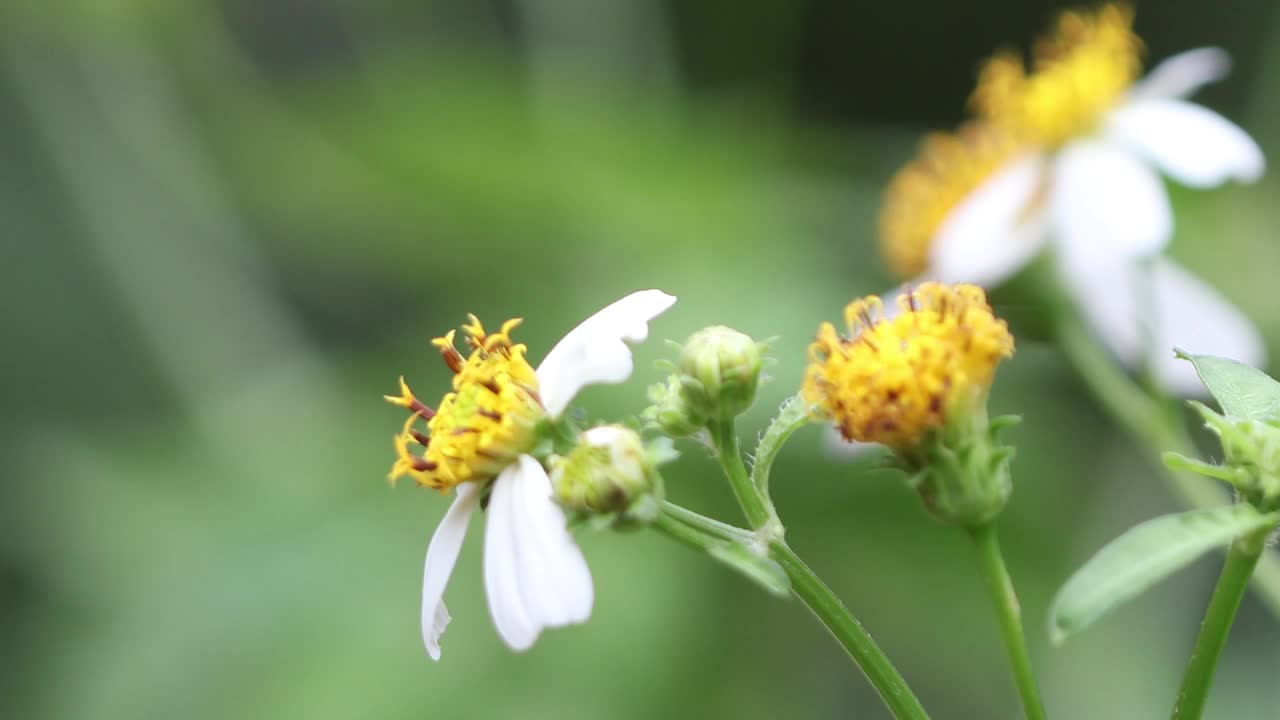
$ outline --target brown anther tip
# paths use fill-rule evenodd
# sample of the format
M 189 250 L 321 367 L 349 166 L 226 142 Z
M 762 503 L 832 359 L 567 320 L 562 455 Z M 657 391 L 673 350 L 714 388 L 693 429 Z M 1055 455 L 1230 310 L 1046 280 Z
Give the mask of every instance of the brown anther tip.
M 408 408 L 428 422 L 430 420 L 436 415 L 436 411 L 415 398 L 409 403 Z
M 414 470 L 421 472 L 428 472 L 436 470 L 439 467 L 437 463 L 421 458 L 414 458 L 412 461 L 412 466 Z
M 429 445 L 430 439 L 428 435 L 415 429 L 410 429 L 409 432 L 410 436 L 420 445 L 425 447 Z
M 501 421 L 502 415 L 499 413 L 483 409 L 477 410 L 477 414 L 495 421 Z
M 441 354 L 444 361 L 451 371 L 456 374 L 460 373 L 464 365 L 464 360 L 460 353 L 455 348 L 451 346 L 441 346 Z

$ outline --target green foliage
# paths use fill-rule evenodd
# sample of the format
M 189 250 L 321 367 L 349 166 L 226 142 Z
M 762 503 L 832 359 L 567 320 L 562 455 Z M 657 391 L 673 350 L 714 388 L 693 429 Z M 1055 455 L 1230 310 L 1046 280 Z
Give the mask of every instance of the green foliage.
M 1280 420 L 1280 383 L 1259 370 L 1230 359 L 1206 355 L 1192 355 L 1178 348 L 1177 355 L 1193 364 L 1200 378 L 1226 415 L 1251 420 Z
M 1087 627 L 1112 608 L 1137 596 L 1158 582 L 1184 567 L 1209 550 L 1229 544 L 1237 537 L 1276 524 L 1277 515 L 1264 514 L 1245 504 L 1229 506 L 1163 516 L 1135 526 L 1105 546 L 1069 578 L 1056 595 L 1049 611 L 1049 630 L 1051 641 L 1058 644 Z

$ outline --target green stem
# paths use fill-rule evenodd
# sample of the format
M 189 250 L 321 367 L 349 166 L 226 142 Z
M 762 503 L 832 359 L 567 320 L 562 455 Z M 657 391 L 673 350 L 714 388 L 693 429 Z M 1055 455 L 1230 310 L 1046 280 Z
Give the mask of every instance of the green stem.
M 780 535 L 781 525 L 771 504 L 763 493 L 753 484 L 743 461 L 734 420 L 712 422 L 708 428 L 711 434 L 719 461 L 738 501 L 742 508 L 752 529 L 757 531 L 771 527 Z
M 1186 669 L 1172 715 L 1173 720 L 1198 720 L 1202 714 L 1217 663 L 1223 650 L 1237 611 L 1254 570 L 1266 545 L 1266 538 L 1273 529 L 1269 527 L 1234 541 L 1227 553 L 1226 561 L 1208 606 L 1188 665 Z
M 729 542 L 748 543 L 754 538 L 753 534 L 749 531 L 705 516 L 669 501 L 664 501 L 662 509 L 663 515 L 696 529 Z
M 816 574 L 781 540 L 774 540 L 769 545 L 770 555 L 784 570 L 790 579 L 793 591 L 837 640 L 867 677 L 897 720 L 926 720 L 929 716 L 904 679 L 867 631 Z
M 1200 456 L 1183 422 L 1158 399 L 1145 392 L 1132 380 L 1088 331 L 1070 308 L 1062 307 L 1057 314 L 1056 329 L 1060 345 L 1076 371 L 1102 407 L 1146 446 L 1146 450 L 1158 463 L 1164 452 L 1171 451 L 1193 458 Z M 1217 507 L 1231 502 L 1230 494 L 1195 474 L 1167 469 L 1165 475 L 1174 493 L 1185 506 L 1193 508 Z M 1280 615 L 1280 558 L 1273 552 L 1263 556 L 1253 576 L 1254 587 L 1273 614 Z
M 1029 720 L 1044 720 L 1045 712 L 1033 671 L 1022 625 L 1020 605 L 1001 552 L 994 523 L 988 523 L 969 530 L 978 553 L 979 565 L 999 621 L 1006 651 L 1021 700 L 1025 717 Z
M 696 550 L 708 551 L 717 544 L 723 544 L 723 539 L 701 530 L 678 519 L 668 512 L 664 510 L 653 523 L 653 527 L 664 533 L 669 537 Z

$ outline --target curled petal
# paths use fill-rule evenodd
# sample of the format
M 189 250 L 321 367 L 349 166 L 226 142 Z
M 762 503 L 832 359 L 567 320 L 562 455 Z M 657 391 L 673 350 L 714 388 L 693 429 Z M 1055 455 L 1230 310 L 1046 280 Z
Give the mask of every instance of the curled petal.
M 1231 58 L 1225 50 L 1215 47 L 1205 47 L 1187 51 L 1171 56 L 1157 65 L 1130 90 L 1130 97 L 1137 99 L 1160 98 L 1179 98 L 1188 97 L 1204 85 L 1221 79 L 1227 75 L 1231 68 Z
M 968 282 L 988 286 L 997 284 L 1018 270 L 1040 250 L 1046 237 L 1044 224 L 1038 220 L 1039 212 L 1034 206 L 1045 179 L 1044 159 L 1039 154 L 1029 153 L 1017 157 L 991 176 L 951 211 L 941 225 L 932 245 L 928 276 L 946 283 Z
M 1201 188 L 1217 186 L 1227 181 L 1254 182 L 1260 178 L 1266 165 L 1260 148 L 1242 129 L 1209 109 L 1185 101 L 1162 99 L 1148 99 L 1128 103 L 1108 116 L 1106 135 L 1146 158 L 1174 179 L 1188 186 Z
M 584 321 L 570 332 L 551 350 L 537 369 L 537 377 L 544 406 L 551 417 L 558 417 L 581 388 L 590 384 L 624 382 L 633 370 L 631 351 L 624 341 L 641 341 L 647 338 L 649 321 L 670 307 L 677 298 L 657 290 L 646 290 L 633 293 L 606 307 Z
M 477 506 L 480 496 L 479 487 L 473 483 L 466 483 L 458 486 L 455 499 L 437 528 L 430 542 L 425 560 L 421 615 L 423 640 L 429 655 L 432 659 L 438 661 L 441 655 L 439 639 L 451 619 L 443 601 L 443 593 L 462 546 L 470 516 Z

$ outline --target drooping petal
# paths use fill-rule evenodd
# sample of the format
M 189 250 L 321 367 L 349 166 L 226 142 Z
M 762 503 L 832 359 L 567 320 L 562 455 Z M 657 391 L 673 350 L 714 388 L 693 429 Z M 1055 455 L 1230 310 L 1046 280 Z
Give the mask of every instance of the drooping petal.
M 565 516 L 553 498 L 552 482 L 538 460 L 526 455 L 521 457 L 522 471 L 517 480 L 516 502 L 513 509 L 518 555 L 518 573 L 521 593 L 531 621 L 536 630 L 584 622 L 589 618 L 593 603 L 593 589 L 592 578 L 583 555 L 568 530 Z
M 1165 258 L 1154 258 L 1147 269 L 1137 262 L 1099 268 L 1091 275 L 1066 278 L 1089 324 L 1122 361 L 1134 368 L 1150 361 L 1156 380 L 1169 391 L 1182 396 L 1205 396 L 1205 391 L 1191 365 L 1174 357 L 1172 348 L 1180 347 L 1192 352 L 1228 357 L 1256 367 L 1263 366 L 1266 360 L 1265 346 L 1259 333 L 1249 319 L 1211 287 L 1172 261 Z M 1146 315 L 1146 297 L 1150 298 L 1153 314 Z M 1150 358 L 1144 357 L 1148 351 L 1146 337 L 1150 339 Z
M 516 652 L 530 648 L 544 629 L 583 622 L 590 616 L 593 600 L 592 579 L 584 558 L 567 529 L 565 517 L 553 499 L 551 481 L 537 459 L 525 455 L 498 476 L 490 496 L 485 543 L 485 579 L 489 605 L 496 628 L 506 644 Z
M 464 540 L 470 516 L 477 506 L 480 497 L 479 486 L 474 483 L 465 483 L 458 486 L 455 499 L 435 531 L 430 542 L 425 560 L 421 614 L 423 640 L 429 655 L 432 659 L 438 661 L 441 655 L 439 639 L 451 619 L 443 601 L 443 594 Z
M 968 282 L 988 286 L 995 285 L 1018 270 L 1040 250 L 1046 238 L 1043 223 L 1038 221 L 1034 206 L 1045 179 L 1045 160 L 1037 153 L 1029 153 L 1017 157 L 991 176 L 951 211 L 940 227 L 931 248 L 928 276 L 946 283 Z
M 539 632 L 530 619 L 520 588 L 515 523 L 515 507 L 518 500 L 518 478 L 523 471 L 521 463 L 513 463 L 500 473 L 493 484 L 488 503 L 484 547 L 484 578 L 488 605 L 497 633 L 509 647 L 517 651 L 528 649 L 536 639 Z
M 1242 129 L 1211 110 L 1185 101 L 1165 99 L 1149 99 L 1130 102 L 1113 111 L 1108 117 L 1105 130 L 1106 135 L 1143 156 L 1179 182 L 1192 187 L 1212 187 L 1230 180 L 1253 182 L 1260 178 L 1266 165 L 1260 148 Z
M 641 341 L 647 338 L 649 321 L 670 307 L 677 298 L 657 290 L 646 290 L 633 293 L 604 308 L 573 329 L 551 350 L 537 369 L 537 373 L 543 405 L 552 417 L 559 417 L 577 392 L 586 385 L 600 383 L 620 383 L 628 378 L 633 368 L 631 352 L 624 341 Z
M 1073 142 L 1061 151 L 1054 167 L 1050 200 L 1050 223 L 1062 262 L 1073 272 L 1089 272 L 1094 268 L 1156 253 L 1166 245 L 1172 232 L 1172 215 L 1167 195 L 1157 174 L 1126 149 L 1110 143 L 1088 140 Z
M 1218 47 L 1204 47 L 1187 51 L 1171 56 L 1156 66 L 1130 89 L 1130 97 L 1136 99 L 1159 98 L 1181 98 L 1189 96 L 1204 85 L 1225 77 L 1231 69 L 1231 58 L 1227 52 Z

